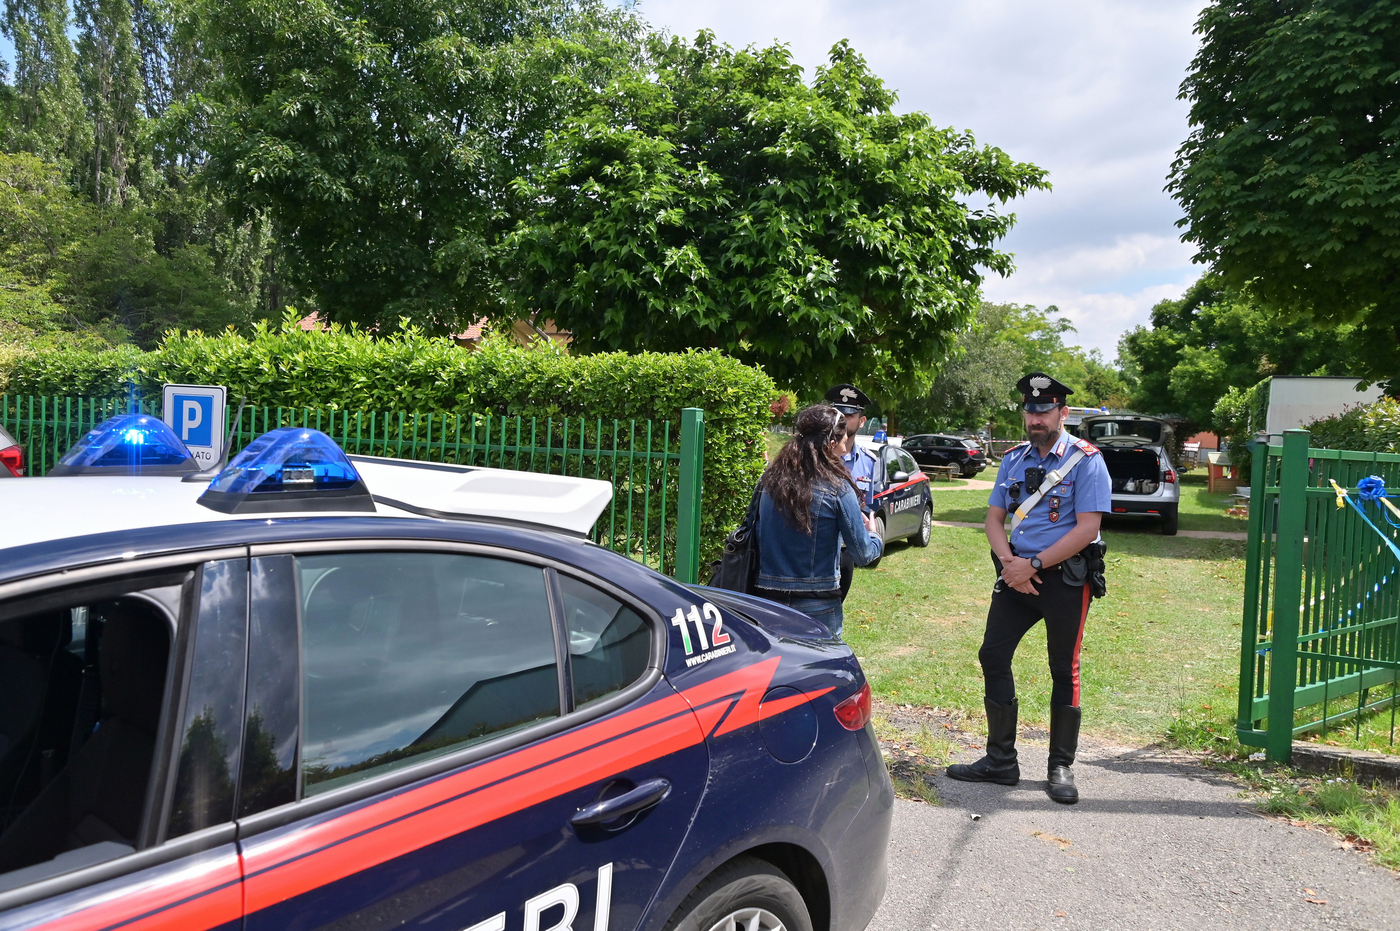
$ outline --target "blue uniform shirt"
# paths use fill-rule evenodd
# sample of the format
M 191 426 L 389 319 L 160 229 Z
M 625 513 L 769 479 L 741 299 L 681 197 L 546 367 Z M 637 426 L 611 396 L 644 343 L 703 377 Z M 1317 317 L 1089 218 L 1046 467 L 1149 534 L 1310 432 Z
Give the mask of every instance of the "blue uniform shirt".
M 874 453 L 866 447 L 855 445 L 849 454 L 842 455 L 842 461 L 859 489 L 859 498 L 862 508 L 871 507 L 871 495 L 877 467 L 877 459 Z
M 1027 442 L 1013 448 L 1003 457 L 988 504 L 1011 512 L 1029 497 L 1023 490 L 1016 504 L 1011 501 L 1008 492 L 1014 482 L 1023 482 L 1026 467 L 1042 467 L 1049 473 L 1058 468 L 1079 448 L 1087 454 L 1057 486 L 1047 489 L 1045 495 L 1014 532 L 1010 541 L 1017 555 L 1027 558 L 1039 554 L 1061 538 L 1075 526 L 1077 512 L 1111 512 L 1111 480 L 1102 456 L 1092 444 L 1062 431 L 1048 455 L 1042 459 L 1034 447 Z

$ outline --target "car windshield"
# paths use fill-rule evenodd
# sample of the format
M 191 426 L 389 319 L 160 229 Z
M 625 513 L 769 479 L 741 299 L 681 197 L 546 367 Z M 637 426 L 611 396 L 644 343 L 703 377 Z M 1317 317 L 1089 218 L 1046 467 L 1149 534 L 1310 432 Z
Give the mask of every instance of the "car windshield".
M 1140 438 L 1152 443 L 1161 442 L 1164 425 L 1159 421 L 1142 418 L 1121 418 L 1109 420 L 1096 420 L 1087 424 L 1089 440 L 1094 440 L 1115 437 L 1125 437 Z
M 904 448 L 921 449 L 930 445 L 930 437 L 921 435 L 907 438 L 903 443 Z

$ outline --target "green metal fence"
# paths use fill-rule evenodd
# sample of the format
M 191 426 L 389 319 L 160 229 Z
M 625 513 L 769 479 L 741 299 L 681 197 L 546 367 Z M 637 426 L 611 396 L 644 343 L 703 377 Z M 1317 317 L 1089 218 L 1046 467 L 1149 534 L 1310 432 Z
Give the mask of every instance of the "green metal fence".
M 1288 761 L 1294 735 L 1335 726 L 1357 726 L 1363 713 L 1389 707 L 1392 744 L 1395 720 L 1395 682 L 1400 665 L 1397 619 L 1400 614 L 1400 563 L 1377 531 L 1400 542 L 1400 532 L 1378 517 L 1369 525 L 1350 506 L 1340 506 L 1332 481 L 1355 496 L 1358 481 L 1373 474 L 1382 478 L 1389 489 L 1400 487 L 1400 455 L 1309 448 L 1309 432 L 1290 429 L 1279 446 L 1254 445 L 1243 618 L 1238 736 L 1242 743 L 1266 748 L 1269 759 Z
M 591 539 L 686 582 L 698 582 L 704 417 L 700 409 L 684 409 L 679 423 L 591 418 L 540 418 L 442 412 L 355 412 L 325 409 L 248 407 L 232 444 L 235 452 L 265 431 L 286 426 L 308 426 L 325 432 L 350 453 L 579 476 L 610 481 L 614 489 L 613 501 L 592 529 Z M 158 402 L 2 395 L 0 399 L 0 426 L 25 448 L 28 475 L 44 475 L 76 440 L 107 417 L 130 410 L 159 415 Z M 235 409 L 229 406 L 225 434 L 232 432 Z

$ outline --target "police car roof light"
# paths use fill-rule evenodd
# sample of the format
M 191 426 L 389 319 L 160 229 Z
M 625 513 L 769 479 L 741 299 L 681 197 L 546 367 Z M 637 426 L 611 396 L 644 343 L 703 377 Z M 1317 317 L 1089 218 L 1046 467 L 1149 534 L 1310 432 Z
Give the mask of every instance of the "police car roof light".
M 302 427 L 288 427 L 269 431 L 253 441 L 216 477 L 198 500 L 205 507 L 229 514 L 323 511 L 375 511 L 371 496 L 360 476 L 345 454 L 329 436 L 316 430 Z
M 169 426 L 158 418 L 146 414 L 130 413 L 109 417 L 77 441 L 49 472 L 49 476 L 100 475 L 177 475 L 198 471 L 199 467 L 188 449 Z

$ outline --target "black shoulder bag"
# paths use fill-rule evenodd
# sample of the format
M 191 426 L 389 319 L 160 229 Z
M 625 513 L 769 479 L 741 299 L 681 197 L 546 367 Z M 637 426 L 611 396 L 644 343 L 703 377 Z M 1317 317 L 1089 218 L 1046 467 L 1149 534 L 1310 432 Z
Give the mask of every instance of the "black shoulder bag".
M 756 534 L 762 485 L 756 486 L 744 519 L 726 538 L 720 560 L 711 564 L 710 586 L 743 593 L 753 593 L 759 564 L 759 552 Z

